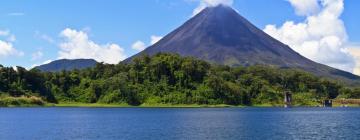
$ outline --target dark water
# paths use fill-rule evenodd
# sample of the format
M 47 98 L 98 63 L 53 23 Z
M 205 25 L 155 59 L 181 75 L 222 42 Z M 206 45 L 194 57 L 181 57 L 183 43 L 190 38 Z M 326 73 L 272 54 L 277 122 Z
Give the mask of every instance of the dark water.
M 205 139 L 231 139 L 235 140 L 242 139 L 327 139 L 360 139 L 360 108 L 294 108 L 290 109 L 278 108 L 211 108 L 189 109 L 169 109 L 147 108 L 0 108 L 0 140 L 7 140 L 16 139 L 33 140 L 74 140 L 78 139 L 91 140 L 134 139 L 145 140 L 152 139 L 156 140 L 163 139 L 194 139 L 198 140 Z

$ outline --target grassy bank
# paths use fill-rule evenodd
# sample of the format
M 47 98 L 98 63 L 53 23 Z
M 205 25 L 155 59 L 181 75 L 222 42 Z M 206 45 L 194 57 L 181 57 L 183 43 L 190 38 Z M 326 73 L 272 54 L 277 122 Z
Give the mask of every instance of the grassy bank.
M 134 106 L 126 104 L 110 104 L 92 103 L 61 103 L 57 104 L 46 104 L 46 106 L 51 107 L 102 107 L 107 108 L 105 107 L 114 108 L 130 107 L 139 108 L 219 108 L 238 107 L 282 107 L 285 105 L 281 104 L 256 104 L 248 106 L 238 105 L 237 106 L 233 105 L 220 104 L 216 105 L 208 105 L 188 104 L 143 104 L 138 106 Z M 293 107 L 319 107 L 320 105 L 321 104 L 316 104 L 306 105 L 296 104 L 298 105 L 293 105 Z M 360 105 L 356 104 L 348 104 L 347 107 L 360 107 Z M 344 107 L 340 104 L 333 104 L 333 107 Z
M 0 107 L 92 107 L 97 108 L 95 107 L 102 108 L 132 108 L 130 107 L 137 108 L 217 108 L 238 107 L 283 107 L 283 104 L 255 104 L 250 106 L 236 105 L 238 106 L 232 105 L 221 104 L 215 105 L 210 105 L 188 104 L 143 104 L 136 106 L 134 106 L 126 104 L 114 104 L 92 103 L 79 103 L 75 102 L 63 103 L 54 104 L 52 103 L 48 103 L 44 102 L 41 98 L 35 97 L 26 97 L 22 96 L 24 97 L 6 97 L 0 98 Z M 301 104 L 297 104 L 293 106 L 296 107 L 318 107 L 321 105 L 319 104 L 315 104 L 307 105 Z M 347 104 L 347 107 L 360 107 L 360 105 L 358 104 Z M 341 104 L 335 103 L 334 102 L 333 107 L 343 107 L 343 105 Z
M 48 104 L 45 106 L 52 107 L 131 107 L 130 105 L 126 104 L 108 104 L 92 103 L 60 103 L 58 104 Z
M 205 107 L 212 108 L 217 108 L 234 107 L 245 107 L 243 106 L 235 106 L 222 104 L 216 105 L 207 105 L 189 104 L 143 104 L 138 106 L 134 106 L 126 104 L 110 104 L 92 103 L 60 103 L 58 104 L 48 104 L 45 106 L 52 107 L 50 106 L 55 107 L 110 107 L 108 108 L 115 107 L 130 107 L 155 108 L 207 108 Z
M 33 96 L 27 97 L 28 96 L 15 97 L 5 96 L 0 98 L 0 107 L 27 107 L 38 106 L 42 106 L 46 105 L 46 102 L 41 99 L 41 98 Z
M 346 104 L 345 106 L 347 107 L 360 107 L 360 105 L 358 104 Z M 333 103 L 333 107 L 344 107 L 344 106 L 343 104 L 335 103 Z

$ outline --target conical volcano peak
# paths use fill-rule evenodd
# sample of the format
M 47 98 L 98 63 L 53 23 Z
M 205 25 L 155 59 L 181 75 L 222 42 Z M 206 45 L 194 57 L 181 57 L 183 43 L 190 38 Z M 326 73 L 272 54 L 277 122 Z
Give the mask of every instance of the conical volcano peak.
M 255 26 L 253 25 L 232 8 L 229 6 L 223 5 L 219 5 L 214 7 L 207 7 L 197 15 L 191 19 L 181 27 L 178 29 L 182 29 L 178 33 L 179 36 L 187 36 L 190 34 L 199 36 L 197 38 L 203 42 L 210 42 L 212 47 L 215 44 L 219 45 L 224 46 L 238 47 L 240 49 L 244 49 L 248 50 L 251 47 L 256 45 L 265 49 L 268 49 L 264 45 L 255 40 L 258 38 L 260 39 L 267 38 L 267 35 Z M 276 42 L 274 43 L 280 44 L 280 42 Z
M 243 33 L 247 32 L 251 29 L 251 32 L 258 32 L 259 29 L 253 25 L 246 19 L 239 14 L 236 10 L 229 6 L 221 4 L 213 7 L 208 7 L 206 8 L 188 22 L 202 23 L 200 25 L 208 30 L 216 29 L 218 33 L 218 31 L 227 30 L 222 32 L 224 33 L 228 33 L 233 32 Z M 237 29 L 241 28 L 241 30 L 237 30 Z
M 200 14 L 213 15 L 238 15 L 238 13 L 231 7 L 226 5 L 220 4 L 216 6 L 212 6 L 206 7 L 202 12 L 201 10 Z
M 297 59 L 302 58 L 288 47 L 280 42 L 272 38 L 252 24 L 232 8 L 225 5 L 218 5 L 214 7 L 208 7 L 192 18 L 158 42 L 144 51 L 144 53 L 152 55 L 158 52 L 171 52 L 186 56 L 193 56 L 221 64 L 232 65 L 230 66 L 239 65 L 272 64 L 277 65 L 286 66 L 290 63 L 285 63 L 282 61 L 289 57 L 297 57 L 293 59 Z
M 205 10 L 214 11 L 220 12 L 223 11 L 236 11 L 231 7 L 226 5 L 220 4 L 216 6 L 209 6 L 205 8 Z
M 143 54 L 152 55 L 161 52 L 172 53 L 176 53 L 182 56 L 189 56 L 208 61 L 212 63 L 234 66 L 265 65 L 277 66 L 284 68 L 293 68 L 300 69 L 322 76 L 338 78 L 348 80 L 360 79 L 360 78 L 351 74 L 316 63 L 302 56 L 293 50 L 288 46 L 273 38 L 258 28 L 245 18 L 241 16 L 238 12 L 229 6 L 223 5 L 219 5 L 206 8 L 179 27 L 164 37 L 159 41 L 138 54 L 124 61 L 128 63 L 132 59 Z

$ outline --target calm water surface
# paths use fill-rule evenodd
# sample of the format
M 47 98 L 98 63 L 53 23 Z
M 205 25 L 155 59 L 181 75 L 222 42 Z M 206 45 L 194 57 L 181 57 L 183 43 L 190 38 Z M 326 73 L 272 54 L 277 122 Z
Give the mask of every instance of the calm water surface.
M 327 139 L 360 139 L 360 108 L 293 108 L 289 109 L 279 108 L 199 108 L 195 109 L 177 108 L 86 108 L 0 108 L 0 140 L 7 140 L 16 139 L 33 140 L 102 140 L 135 139 L 143 140 L 154 139 L 154 140 L 165 139 L 173 140 L 180 139 L 227 139 L 231 140 L 246 139 Z

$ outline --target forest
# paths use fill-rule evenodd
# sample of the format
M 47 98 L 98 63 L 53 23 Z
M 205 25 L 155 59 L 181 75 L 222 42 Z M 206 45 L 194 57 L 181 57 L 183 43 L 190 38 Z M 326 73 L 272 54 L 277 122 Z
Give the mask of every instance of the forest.
M 36 69 L 27 70 L 21 67 L 5 67 L 0 64 L 0 106 L 45 105 L 50 103 L 54 104 L 63 103 L 89 103 L 112 104 L 126 104 L 131 106 L 150 105 L 159 105 L 163 104 L 172 105 L 188 104 L 207 105 L 220 105 L 249 106 L 266 104 L 269 105 L 279 105 L 283 103 L 283 93 L 289 91 L 293 94 L 294 104 L 298 105 L 309 106 L 318 104 L 324 99 L 346 98 L 349 99 L 360 98 L 360 88 L 348 87 L 334 80 L 318 77 L 304 71 L 293 69 L 280 69 L 275 67 L 267 66 L 232 67 L 212 64 L 204 61 L 189 57 L 182 57 L 176 54 L 160 53 L 150 57 L 146 55 L 136 58 L 130 63 L 121 63 L 114 65 L 99 63 L 95 67 L 81 70 L 77 70 L 56 72 L 42 72 Z

